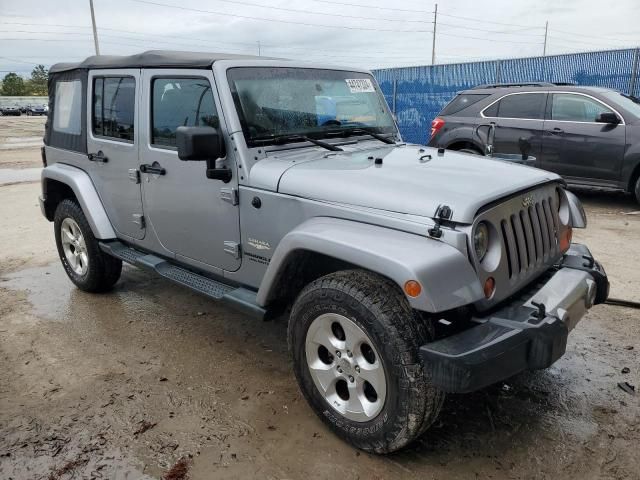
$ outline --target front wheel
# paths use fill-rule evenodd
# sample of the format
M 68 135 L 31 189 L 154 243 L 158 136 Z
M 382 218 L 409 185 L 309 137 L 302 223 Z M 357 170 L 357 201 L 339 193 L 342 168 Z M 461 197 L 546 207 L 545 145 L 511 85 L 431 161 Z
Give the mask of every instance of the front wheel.
M 296 300 L 291 313 L 288 336 L 296 377 L 303 394 L 316 414 L 338 435 L 362 450 L 379 453 L 388 453 L 402 448 L 421 434 L 437 417 L 445 396 L 428 382 L 429 374 L 418 354 L 419 346 L 433 339 L 430 327 L 412 311 L 404 295 L 396 285 L 384 277 L 363 270 L 352 270 L 327 275 L 306 286 Z
M 638 176 L 638 177 L 636 180 L 634 190 L 635 197 L 637 202 L 640 203 L 640 176 Z
M 119 279 L 122 267 L 122 261 L 102 252 L 97 241 L 81 208 L 77 203 L 69 199 L 65 199 L 57 206 L 54 217 L 54 223 L 56 244 L 61 261 L 68 276 L 75 285 L 82 290 L 90 292 L 101 292 L 109 290 Z

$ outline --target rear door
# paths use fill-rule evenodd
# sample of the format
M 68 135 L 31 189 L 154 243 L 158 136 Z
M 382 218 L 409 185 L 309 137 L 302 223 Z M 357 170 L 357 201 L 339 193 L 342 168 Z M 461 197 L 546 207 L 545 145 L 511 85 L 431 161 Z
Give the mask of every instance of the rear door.
M 520 139 L 526 140 L 530 146 L 528 154 L 536 159 L 535 166 L 539 166 L 542 144 L 542 133 L 544 125 L 544 110 L 547 96 L 546 92 L 519 92 L 506 95 L 483 110 L 482 115 L 488 120 L 484 123 L 492 122 L 496 124 L 494 144 L 494 154 L 522 154 Z
M 616 186 L 620 178 L 625 146 L 625 125 L 621 115 L 612 108 L 595 98 L 581 93 L 565 92 L 552 92 L 548 101 L 547 116 L 544 127 L 543 152 L 543 168 L 557 173 L 570 180 L 587 184 L 600 184 Z M 615 112 L 622 121 L 619 125 L 597 123 L 595 120 L 598 115 L 607 112 Z
M 87 168 L 113 227 L 119 235 L 136 239 L 142 239 L 146 233 L 142 219 L 142 201 L 140 183 L 131 173 L 136 171 L 138 160 L 139 130 L 138 93 L 140 89 L 140 71 L 136 69 L 123 69 L 119 70 L 91 71 L 88 78 L 88 89 L 87 116 L 89 125 L 87 137 L 87 149 L 89 160 Z

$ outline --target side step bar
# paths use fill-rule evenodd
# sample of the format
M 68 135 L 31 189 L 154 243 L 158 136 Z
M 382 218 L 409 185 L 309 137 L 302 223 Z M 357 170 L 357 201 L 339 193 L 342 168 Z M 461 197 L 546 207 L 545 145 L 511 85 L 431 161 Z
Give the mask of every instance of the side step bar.
M 100 248 L 106 253 L 133 265 L 152 271 L 176 283 L 216 300 L 221 300 L 236 309 L 246 314 L 263 320 L 267 319 L 267 310 L 256 304 L 256 292 L 240 287 L 236 287 L 193 272 L 189 270 L 176 265 L 160 257 L 137 250 L 118 241 L 111 241 L 107 242 L 100 242 Z

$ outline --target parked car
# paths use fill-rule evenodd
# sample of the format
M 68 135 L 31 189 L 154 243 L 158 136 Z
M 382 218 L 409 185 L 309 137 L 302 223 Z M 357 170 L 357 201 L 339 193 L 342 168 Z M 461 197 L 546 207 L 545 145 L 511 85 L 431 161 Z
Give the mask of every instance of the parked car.
M 430 146 L 442 147 L 467 153 L 485 154 L 488 125 L 495 124 L 494 154 L 516 154 L 520 152 L 521 139 L 526 140 L 531 149 L 530 155 L 536 159 L 534 166 L 560 174 L 571 185 L 608 188 L 633 193 L 640 203 L 640 103 L 638 99 L 610 89 L 546 83 L 484 85 L 461 92 L 447 105 L 432 123 Z
M 0 114 L 8 116 L 12 115 L 13 116 L 20 116 L 22 113 L 19 106 L 15 105 L 7 105 L 3 106 L 0 106 Z
M 46 105 L 30 105 L 26 107 L 26 115 L 29 116 L 42 116 L 42 115 L 46 116 L 48 113 L 48 106 Z
M 296 379 L 311 408 L 338 435 L 365 451 L 388 453 L 409 444 L 436 420 L 446 392 L 471 392 L 527 369 L 545 369 L 564 354 L 568 335 L 589 308 L 608 297 L 608 277 L 585 245 L 572 244 L 572 228 L 584 228 L 587 222 L 577 197 L 565 190 L 561 178 L 553 173 L 485 159 L 470 164 L 467 156 L 403 143 L 383 96 L 370 71 L 238 55 L 152 51 L 127 57 L 90 57 L 82 63 L 53 65 L 50 70 L 53 97 L 50 121 L 46 124 L 41 210 L 53 226 L 62 266 L 75 286 L 89 292 L 106 292 L 119 280 L 123 260 L 262 319 L 288 313 L 288 339 Z

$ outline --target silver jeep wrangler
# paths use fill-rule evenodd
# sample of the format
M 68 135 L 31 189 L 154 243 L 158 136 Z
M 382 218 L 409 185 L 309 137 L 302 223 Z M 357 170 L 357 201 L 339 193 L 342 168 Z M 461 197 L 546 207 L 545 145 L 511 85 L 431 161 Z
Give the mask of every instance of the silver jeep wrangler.
M 153 51 L 127 57 L 97 56 L 76 64 L 57 64 L 50 69 L 50 110 L 43 153 L 41 209 L 52 223 L 60 259 L 71 281 L 84 291 L 107 292 L 120 278 L 122 261 L 154 271 L 168 279 L 262 319 L 289 313 L 288 339 L 296 378 L 310 406 L 333 431 L 360 449 L 386 454 L 407 445 L 434 422 L 447 392 L 471 392 L 528 369 L 545 369 L 564 354 L 569 332 L 590 307 L 607 299 L 609 284 L 605 273 L 585 246 L 571 243 L 571 230 L 587 224 L 581 205 L 556 174 L 491 159 L 467 160 L 466 155 L 404 143 L 377 83 L 369 72 L 265 58 L 219 54 Z

